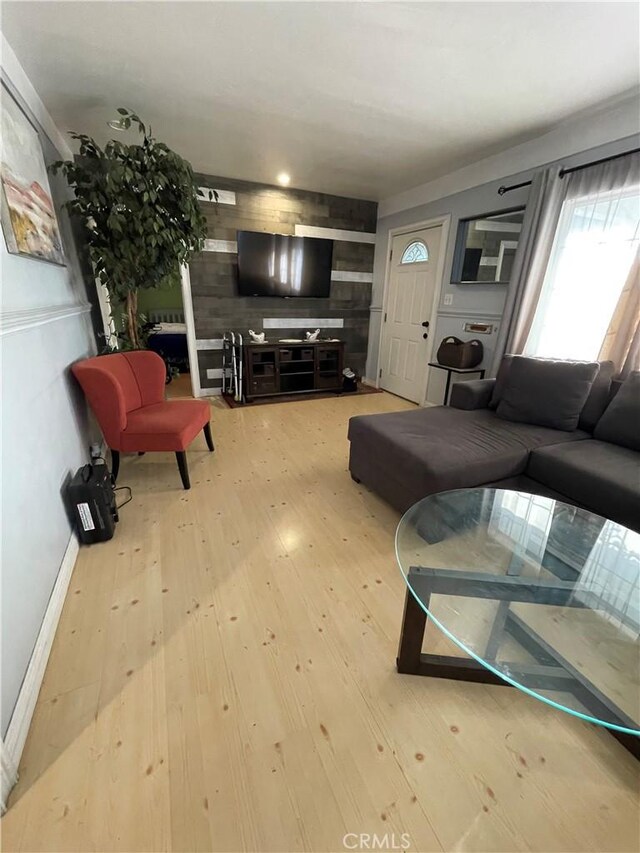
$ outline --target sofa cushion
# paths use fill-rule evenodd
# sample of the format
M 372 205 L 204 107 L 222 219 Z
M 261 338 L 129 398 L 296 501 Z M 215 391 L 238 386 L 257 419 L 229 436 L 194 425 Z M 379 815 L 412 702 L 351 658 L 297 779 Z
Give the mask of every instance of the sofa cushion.
M 500 402 L 507 380 L 514 355 L 505 355 L 502 360 L 496 376 L 495 383 L 489 404 L 489 408 L 495 410 Z
M 357 445 L 358 471 L 351 471 L 367 485 L 367 460 L 377 469 L 384 469 L 389 477 L 406 484 L 407 492 L 421 497 L 436 492 L 450 489 L 475 486 L 517 475 L 525 470 L 530 449 L 544 445 L 588 439 L 588 434 L 581 431 L 563 432 L 544 427 L 501 420 L 490 409 L 463 411 L 446 407 L 435 407 L 393 413 L 351 417 L 348 436 L 352 444 L 352 459 Z
M 600 368 L 594 381 L 590 392 L 579 418 L 578 428 L 592 432 L 605 409 L 612 395 L 612 381 L 615 368 L 613 361 L 599 361 Z M 500 402 L 507 380 L 514 355 L 505 355 L 502 361 L 495 380 L 488 408 L 495 410 Z
M 639 472 L 640 456 L 634 450 L 597 440 L 591 440 L 541 448 L 532 451 L 525 474 L 529 477 L 566 496 L 569 502 L 574 501 L 607 518 L 613 518 L 620 523 L 636 530 L 640 529 L 640 479 Z
M 611 398 L 611 389 L 615 366 L 613 361 L 600 361 L 599 369 L 586 402 L 581 412 L 578 424 L 579 428 L 587 431 L 592 432 L 606 408 Z
M 549 427 L 558 430 L 571 431 L 577 428 L 580 415 L 599 369 L 598 362 L 561 361 L 520 356 L 513 356 L 506 381 L 496 413 L 501 419 Z
M 638 451 L 640 450 L 640 371 L 636 371 L 628 376 L 598 422 L 594 431 L 594 437 L 599 440 L 609 442 Z

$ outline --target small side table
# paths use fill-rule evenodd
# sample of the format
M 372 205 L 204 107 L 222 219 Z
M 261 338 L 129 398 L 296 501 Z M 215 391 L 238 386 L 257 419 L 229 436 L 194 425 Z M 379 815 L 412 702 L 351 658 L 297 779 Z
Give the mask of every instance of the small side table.
M 447 366 L 434 362 L 428 362 L 429 366 L 443 370 L 447 372 L 446 384 L 444 396 L 443 405 L 448 405 L 452 373 L 459 374 L 479 374 L 480 379 L 485 379 L 485 369 L 481 368 L 475 368 L 461 369 Z

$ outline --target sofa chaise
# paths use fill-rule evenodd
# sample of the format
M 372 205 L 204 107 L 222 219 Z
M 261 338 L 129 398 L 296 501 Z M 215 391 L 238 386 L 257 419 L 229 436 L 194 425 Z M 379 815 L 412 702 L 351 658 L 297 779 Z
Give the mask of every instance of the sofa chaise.
M 447 490 L 486 485 L 541 494 L 579 506 L 640 531 L 640 373 L 631 374 L 623 383 L 613 380 L 613 363 L 563 362 L 507 356 L 496 378 L 457 383 L 453 388 L 450 405 L 390 413 L 352 417 L 349 423 L 351 477 L 367 486 L 401 512 L 427 495 Z

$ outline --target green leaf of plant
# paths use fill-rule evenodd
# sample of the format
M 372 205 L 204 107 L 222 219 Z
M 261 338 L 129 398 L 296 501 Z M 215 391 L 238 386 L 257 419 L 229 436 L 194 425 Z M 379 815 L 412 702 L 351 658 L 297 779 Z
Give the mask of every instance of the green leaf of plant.
M 219 200 L 215 190 L 199 193 L 190 164 L 166 146 L 153 138 L 137 115 L 123 108 L 117 108 L 126 128 L 134 121 L 145 136 L 142 144 L 131 145 L 115 140 L 109 141 L 102 150 L 90 136 L 73 132 L 71 136 L 80 144 L 80 157 L 71 161 L 57 161 L 50 167 L 53 174 L 60 170 L 74 191 L 74 198 L 66 204 L 70 213 L 81 220 L 86 237 L 89 255 L 97 278 L 108 287 L 115 302 L 125 302 L 128 292 L 143 288 L 163 287 L 179 280 L 179 263 L 187 262 L 202 248 L 207 232 L 206 220 L 199 207 L 199 199 Z

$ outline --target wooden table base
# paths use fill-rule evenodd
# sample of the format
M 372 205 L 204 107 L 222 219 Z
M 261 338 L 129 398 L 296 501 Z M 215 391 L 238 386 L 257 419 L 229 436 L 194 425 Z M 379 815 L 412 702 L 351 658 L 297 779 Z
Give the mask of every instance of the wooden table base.
M 486 583 L 486 599 L 501 599 L 500 630 L 508 631 L 537 661 L 533 664 L 514 663 L 508 667 L 516 679 L 521 675 L 531 689 L 554 689 L 572 693 L 594 715 L 605 712 L 620 719 L 620 725 L 633 726 L 631 721 L 565 660 L 551 648 L 516 615 L 509 611 L 505 596 L 514 601 L 513 581 L 518 579 L 445 570 L 412 568 L 409 573 L 411 588 L 420 590 L 420 599 L 427 606 L 432 593 L 478 597 L 478 579 Z M 398 673 L 444 678 L 504 686 L 515 686 L 473 658 L 422 653 L 427 614 L 409 587 L 407 588 L 398 655 L 396 662 Z M 527 585 L 521 585 L 522 599 L 534 603 L 556 603 L 558 598 L 564 598 L 564 583 L 534 583 L 534 592 L 529 578 Z M 640 760 L 640 737 L 614 729 L 607 729 L 635 758 Z

